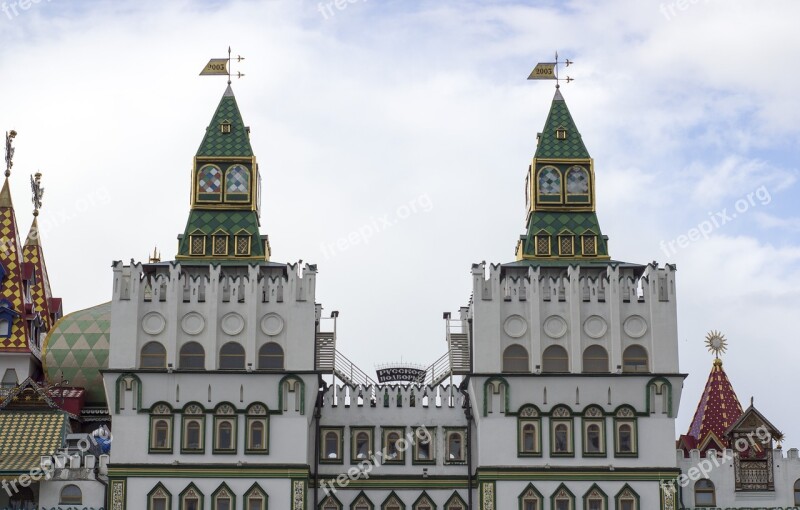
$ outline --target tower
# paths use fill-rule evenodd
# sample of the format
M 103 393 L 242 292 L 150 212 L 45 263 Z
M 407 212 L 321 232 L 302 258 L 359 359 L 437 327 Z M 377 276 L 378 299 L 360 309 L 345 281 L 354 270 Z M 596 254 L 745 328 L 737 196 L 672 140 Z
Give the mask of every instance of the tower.
M 473 294 L 469 306 L 462 308 L 458 324 L 448 326 L 450 343 L 451 359 L 465 333 L 470 347 L 469 366 L 460 368 L 468 375 L 474 428 L 472 444 L 481 509 L 516 508 L 572 509 L 581 508 L 675 509 L 674 493 L 662 490 L 660 481 L 678 476 L 670 443 L 674 433 L 683 375 L 679 374 L 674 266 L 626 263 L 611 259 L 595 211 L 595 166 L 561 92 L 557 89 L 528 171 L 526 190 L 528 206 L 526 232 L 517 243 L 516 260 L 505 264 L 473 264 Z
M 110 509 L 169 508 L 197 509 L 211 501 L 211 508 L 239 508 L 240 500 L 247 509 L 283 508 L 304 509 L 314 442 L 309 440 L 319 383 L 315 348 L 320 337 L 332 340 L 334 335 L 320 333 L 322 307 L 315 303 L 316 266 L 271 262 L 269 243 L 259 230 L 259 171 L 254 152 L 233 91 L 229 84 L 215 110 L 193 162 L 189 216 L 174 261 L 114 262 L 111 310 L 111 341 L 108 366 L 103 375 L 115 437 L 125 437 L 111 448 Z

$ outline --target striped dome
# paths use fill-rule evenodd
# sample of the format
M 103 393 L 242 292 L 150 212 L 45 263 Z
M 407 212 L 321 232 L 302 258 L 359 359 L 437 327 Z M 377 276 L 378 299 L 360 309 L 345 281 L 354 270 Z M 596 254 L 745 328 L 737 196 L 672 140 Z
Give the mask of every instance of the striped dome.
M 86 404 L 105 405 L 105 395 L 103 381 L 100 369 L 107 368 L 109 351 L 111 307 L 111 302 L 71 313 L 61 318 L 49 332 L 44 342 L 42 359 L 46 377 L 50 383 L 57 383 L 63 379 L 71 387 L 83 387 L 86 392 Z

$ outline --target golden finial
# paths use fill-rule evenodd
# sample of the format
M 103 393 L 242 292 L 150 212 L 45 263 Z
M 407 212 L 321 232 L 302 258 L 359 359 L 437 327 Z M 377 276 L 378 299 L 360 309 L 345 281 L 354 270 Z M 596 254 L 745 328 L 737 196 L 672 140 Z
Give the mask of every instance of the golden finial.
M 6 164 L 5 177 L 9 177 L 11 173 L 11 169 L 13 166 L 13 158 L 15 150 L 12 144 L 13 139 L 17 136 L 17 132 L 14 130 L 6 132 L 6 136 L 5 157 Z
M 713 330 L 706 335 L 706 345 L 709 351 L 715 355 L 716 361 L 720 359 L 720 354 L 725 353 L 727 349 L 727 340 L 721 332 Z
M 154 249 L 153 253 L 149 257 L 149 263 L 156 263 L 160 262 L 160 252 L 158 252 L 157 247 L 157 245 Z
M 41 185 L 41 172 L 37 172 L 37 173 L 31 176 L 31 180 L 32 202 L 34 206 L 34 210 L 33 213 L 34 217 L 38 216 L 39 210 L 42 206 L 42 200 L 45 189 Z

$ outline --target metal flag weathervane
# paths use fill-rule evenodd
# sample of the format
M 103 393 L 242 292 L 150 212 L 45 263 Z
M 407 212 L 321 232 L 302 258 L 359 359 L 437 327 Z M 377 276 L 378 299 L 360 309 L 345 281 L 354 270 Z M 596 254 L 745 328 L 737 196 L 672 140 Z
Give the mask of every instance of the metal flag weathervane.
M 228 83 L 230 86 L 232 73 L 231 68 L 231 61 L 235 59 L 238 63 L 246 59 L 240 55 L 232 59 L 231 50 L 229 46 L 228 51 L 228 58 L 212 58 L 200 73 L 200 76 L 213 75 L 228 75 Z M 238 71 L 235 74 L 237 78 L 241 78 L 246 75 Z
M 559 60 L 558 53 L 555 52 L 555 62 L 541 62 L 537 64 L 527 79 L 532 80 L 557 80 L 556 88 L 559 88 L 559 82 L 563 79 L 567 84 L 575 79 L 567 75 L 565 78 L 559 78 L 559 66 L 563 65 L 565 68 L 575 63 L 569 59 Z

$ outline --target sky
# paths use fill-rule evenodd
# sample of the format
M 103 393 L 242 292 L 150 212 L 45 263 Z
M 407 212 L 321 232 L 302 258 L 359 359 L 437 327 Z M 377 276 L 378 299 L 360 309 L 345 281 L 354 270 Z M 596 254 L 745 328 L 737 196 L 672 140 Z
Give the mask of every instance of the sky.
M 800 37 L 796 36 L 799 2 L 722 0 L 570 2 L 356 0 L 352 1 L 45 1 L 0 1 L 0 130 L 18 130 L 12 191 L 23 235 L 32 221 L 27 175 L 40 169 L 46 190 L 40 222 L 52 287 L 69 312 L 110 300 L 112 260 L 145 260 L 156 245 L 165 260 L 173 258 L 188 215 L 191 161 L 225 86 L 225 78 L 197 76 L 210 57 L 225 57 L 228 46 L 246 58 L 234 68 L 247 75 L 233 84 L 262 171 L 262 232 L 269 235 L 274 260 L 318 264 L 317 299 L 328 313 L 338 309 L 338 348 L 368 373 L 382 362 L 431 363 L 446 352 L 444 313 L 469 303 L 471 263 L 513 261 L 515 243 L 525 226 L 524 178 L 553 95 L 553 83 L 526 81 L 533 66 L 558 54 L 575 62 L 562 92 L 596 165 L 598 216 L 615 260 L 677 264 L 680 363 L 686 379 L 676 432 L 685 433 L 712 365 L 703 339 L 710 330 L 720 330 L 730 342 L 723 364 L 745 408 L 754 396 L 756 407 L 787 435 L 786 447 L 800 447 L 800 422 L 793 395 L 798 383 L 800 284 L 800 209 L 797 159 L 800 140 Z

